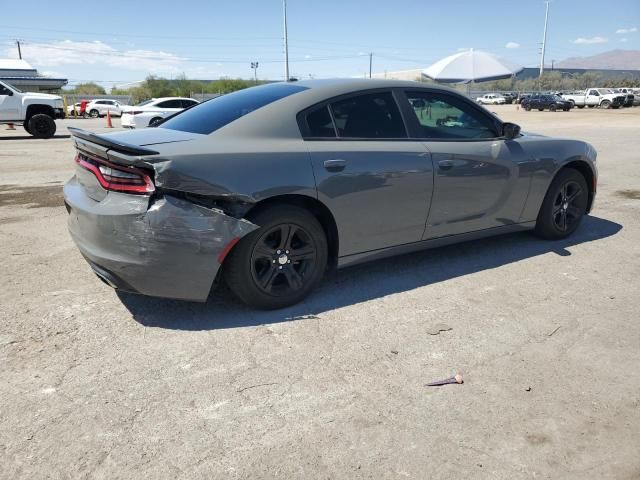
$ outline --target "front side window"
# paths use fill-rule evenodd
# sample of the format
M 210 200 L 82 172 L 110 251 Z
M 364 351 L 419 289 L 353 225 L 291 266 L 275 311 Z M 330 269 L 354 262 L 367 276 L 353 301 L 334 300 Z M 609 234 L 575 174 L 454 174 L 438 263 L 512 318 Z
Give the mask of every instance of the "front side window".
M 335 126 L 339 137 L 347 138 L 382 139 L 407 138 L 406 130 L 397 105 L 393 96 L 390 92 L 382 92 L 355 96 L 337 101 L 330 104 L 335 122 Z
M 419 124 L 420 138 L 451 140 L 469 140 L 495 138 L 499 135 L 495 133 L 493 122 L 486 116 L 465 102 L 452 96 L 435 92 L 406 92 L 409 102 Z
M 307 87 L 285 83 L 273 83 L 249 88 L 223 95 L 202 103 L 184 111 L 164 122 L 159 127 L 200 134 L 209 134 L 221 128 L 243 116 L 276 101 L 307 89 Z

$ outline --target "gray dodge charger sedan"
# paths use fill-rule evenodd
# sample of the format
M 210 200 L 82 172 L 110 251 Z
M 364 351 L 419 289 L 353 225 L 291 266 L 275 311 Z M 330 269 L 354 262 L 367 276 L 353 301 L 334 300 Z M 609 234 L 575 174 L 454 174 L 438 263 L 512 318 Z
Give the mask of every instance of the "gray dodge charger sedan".
M 517 125 L 503 122 L 482 107 L 451 90 L 412 82 L 365 80 L 318 80 L 264 85 L 221 96 L 166 119 L 156 128 L 100 135 L 69 127 L 76 145 L 76 175 L 63 187 L 71 236 L 96 274 L 111 287 L 146 295 L 205 301 L 216 279 L 223 280 L 242 301 L 259 308 L 279 308 L 299 302 L 318 284 L 327 270 L 387 256 L 509 232 L 531 229 L 543 239 L 561 239 L 573 233 L 594 202 L 597 179 L 595 150 L 586 142 L 521 133 Z

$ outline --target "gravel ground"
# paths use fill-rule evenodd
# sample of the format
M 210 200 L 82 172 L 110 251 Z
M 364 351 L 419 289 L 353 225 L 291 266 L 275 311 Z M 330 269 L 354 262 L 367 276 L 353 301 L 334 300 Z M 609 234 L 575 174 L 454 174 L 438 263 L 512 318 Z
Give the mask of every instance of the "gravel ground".
M 203 305 L 118 294 L 95 278 L 66 233 L 66 211 L 61 205 L 61 184 L 73 174 L 72 145 L 64 126 L 76 124 L 95 131 L 104 130 L 104 120 L 58 121 L 59 135 L 51 140 L 34 140 L 22 131 L 0 131 L 0 461 L 0 478 L 162 478 L 185 479 L 236 478 L 341 478 L 640 479 L 640 107 L 617 111 L 523 112 L 510 105 L 491 109 L 527 130 L 588 140 L 599 150 L 600 183 L 595 209 L 570 240 L 548 243 L 521 233 L 394 258 L 338 272 L 301 306 L 274 312 L 252 311 L 220 292 Z M 466 383 L 430 389 L 423 384 L 460 372 Z

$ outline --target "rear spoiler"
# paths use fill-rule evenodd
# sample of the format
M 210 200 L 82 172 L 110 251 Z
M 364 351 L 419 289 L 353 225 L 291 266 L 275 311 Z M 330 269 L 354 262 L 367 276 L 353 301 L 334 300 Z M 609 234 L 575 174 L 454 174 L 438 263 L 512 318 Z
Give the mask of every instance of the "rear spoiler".
M 119 152 L 132 155 L 140 155 L 142 156 L 159 154 L 159 152 L 143 147 L 126 143 L 113 141 L 112 139 L 75 127 L 67 127 L 70 133 L 75 137 L 107 148 Z

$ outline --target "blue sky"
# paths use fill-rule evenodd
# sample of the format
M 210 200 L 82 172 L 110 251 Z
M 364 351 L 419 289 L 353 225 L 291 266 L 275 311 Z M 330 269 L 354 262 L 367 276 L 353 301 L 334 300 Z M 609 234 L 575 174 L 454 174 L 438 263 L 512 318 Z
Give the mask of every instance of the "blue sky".
M 93 80 L 109 86 L 142 79 L 150 73 L 172 77 L 184 72 L 189 78 L 252 77 L 250 62 L 259 61 L 258 78 L 283 79 L 282 0 L 239 0 L 232 2 L 185 0 L 170 2 L 140 0 L 67 1 L 62 4 L 49 1 L 31 0 L 26 8 L 2 8 L 0 19 L 0 58 L 17 58 L 14 38 L 23 40 L 23 57 L 42 72 L 71 79 L 70 83 Z M 299 78 L 365 75 L 368 70 L 368 53 L 373 52 L 373 72 L 420 68 L 464 48 L 484 49 L 529 67 L 538 64 L 544 17 L 544 2 L 540 0 L 485 0 L 432 1 L 425 0 L 364 1 L 357 0 L 288 0 L 290 74 Z M 594 0 L 553 0 L 551 6 L 546 60 L 591 55 L 612 49 L 640 49 L 640 0 L 610 0 L 604 5 Z

